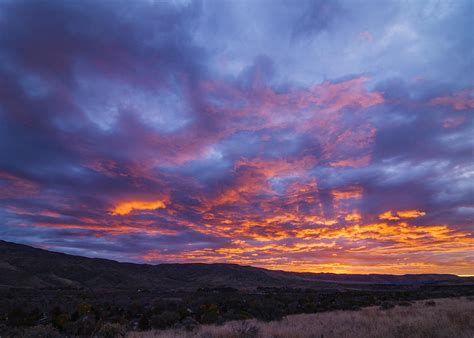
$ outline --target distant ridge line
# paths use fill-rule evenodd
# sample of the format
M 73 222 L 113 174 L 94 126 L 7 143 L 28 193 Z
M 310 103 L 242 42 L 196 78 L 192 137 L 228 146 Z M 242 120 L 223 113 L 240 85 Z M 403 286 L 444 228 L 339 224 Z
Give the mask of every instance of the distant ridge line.
M 352 286 L 362 288 L 366 285 L 389 285 L 454 284 L 474 284 L 474 277 L 463 277 L 450 274 L 411 274 L 399 275 L 377 274 L 349 274 L 294 272 L 267 269 L 229 263 L 177 263 L 147 264 L 120 262 L 108 259 L 84 257 L 55 252 L 20 244 L 0 240 L 0 286 L 39 288 L 60 287 L 129 288 L 156 289 L 163 290 L 192 289 L 224 286 L 240 289 L 263 287 L 320 288 L 334 288 Z

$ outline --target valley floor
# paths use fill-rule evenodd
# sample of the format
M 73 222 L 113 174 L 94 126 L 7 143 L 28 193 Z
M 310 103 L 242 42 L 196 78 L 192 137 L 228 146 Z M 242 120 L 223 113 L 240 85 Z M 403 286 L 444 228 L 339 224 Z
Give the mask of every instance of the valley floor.
M 370 337 L 391 338 L 445 337 L 474 338 L 474 299 L 465 297 L 455 298 L 438 299 L 431 301 L 417 301 L 410 305 L 406 304 L 387 309 L 382 309 L 378 307 L 371 307 L 356 311 L 339 311 L 311 314 L 290 315 L 280 321 L 268 322 L 262 322 L 253 320 L 228 322 L 221 326 L 213 325 L 201 325 L 192 331 L 174 330 L 139 332 L 128 333 L 128 338 L 176 338 L 180 337 L 211 338 L 304 338 L 308 337 L 317 338 L 366 338 Z

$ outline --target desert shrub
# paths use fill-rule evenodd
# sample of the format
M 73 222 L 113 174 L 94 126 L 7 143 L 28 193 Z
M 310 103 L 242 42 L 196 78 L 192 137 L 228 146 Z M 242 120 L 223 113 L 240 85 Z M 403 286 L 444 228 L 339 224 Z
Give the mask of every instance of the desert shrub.
M 8 325 L 13 326 L 21 326 L 25 325 L 25 323 L 24 319 L 26 315 L 24 311 L 20 308 L 13 308 L 7 315 L 7 321 Z
M 200 310 L 199 321 L 204 324 L 209 324 L 217 322 L 217 321 L 219 317 L 219 309 L 217 305 L 215 304 L 210 304 L 202 306 Z
M 379 308 L 382 310 L 386 310 L 394 308 L 395 305 L 393 303 L 389 302 L 382 302 Z
M 51 309 L 50 313 L 52 317 L 55 317 L 63 313 L 63 312 L 59 306 L 55 306 L 55 307 Z
M 238 322 L 234 323 L 233 327 L 233 331 L 238 337 L 245 338 L 255 338 L 259 336 L 260 331 L 259 327 L 249 321 L 240 321 L 242 322 Z
M 181 325 L 183 326 L 185 330 L 190 331 L 194 330 L 195 328 L 199 326 L 199 322 L 194 319 L 195 318 L 190 317 L 186 317 L 181 321 Z
M 46 338 L 59 338 L 60 336 L 59 331 L 51 325 L 37 325 L 26 329 L 22 336 L 26 338 L 39 338 L 37 337 Z
M 96 320 L 94 316 L 90 315 L 85 315 L 80 318 L 75 322 L 72 325 L 64 326 L 64 330 L 69 332 L 75 335 L 86 336 L 86 335 L 90 335 L 95 331 L 96 327 Z
M 17 326 L 30 326 L 35 325 L 40 318 L 41 314 L 37 307 L 30 312 L 25 312 L 21 307 L 16 307 L 7 313 L 7 324 L 14 327 Z
M 250 303 L 249 304 L 248 312 L 252 314 L 256 318 L 263 321 L 280 320 L 283 316 L 282 305 L 273 299 L 266 299 L 261 301 L 256 300 Z
M 179 308 L 180 307 L 178 302 L 174 301 L 164 300 L 158 298 L 153 300 L 152 313 L 157 314 L 159 314 L 165 311 L 175 311 L 177 312 Z
M 404 301 L 400 302 L 399 301 L 398 305 L 401 306 L 405 307 L 412 306 L 412 303 Z
M 64 329 L 70 322 L 70 317 L 68 314 L 62 313 L 53 317 L 53 318 L 52 322 L 54 326 L 60 330 Z
M 74 311 L 71 315 L 71 321 L 75 322 L 75 321 L 79 319 L 80 317 L 79 313 L 76 311 Z
M 110 338 L 125 337 L 127 331 L 125 327 L 125 326 L 122 325 L 117 323 L 104 323 L 106 324 L 102 325 L 98 333 L 99 337 L 106 338 Z
M 252 314 L 247 311 L 243 310 L 240 310 L 238 314 L 238 318 L 236 319 L 244 320 L 251 319 L 253 318 Z
M 150 320 L 150 326 L 155 329 L 162 329 L 170 327 L 176 323 L 180 320 L 180 317 L 178 313 L 170 311 L 164 311 L 164 312 L 158 315 L 154 315 Z
M 4 333 L 8 331 L 7 330 L 11 329 L 4 323 L 0 322 L 0 332 Z
M 299 302 L 294 301 L 294 302 L 289 303 L 287 307 L 288 313 L 292 314 L 296 313 L 300 310 L 301 306 L 300 306 Z
M 40 310 L 36 307 L 29 313 L 26 319 L 27 323 L 27 325 L 34 325 L 39 321 L 42 316 L 42 314 Z
M 77 305 L 76 309 L 77 313 L 81 316 L 92 312 L 92 308 L 93 309 L 91 304 L 83 303 L 81 303 Z
M 141 330 L 148 330 L 150 327 L 150 323 L 147 315 L 145 314 L 143 314 L 140 319 L 138 323 L 138 328 Z

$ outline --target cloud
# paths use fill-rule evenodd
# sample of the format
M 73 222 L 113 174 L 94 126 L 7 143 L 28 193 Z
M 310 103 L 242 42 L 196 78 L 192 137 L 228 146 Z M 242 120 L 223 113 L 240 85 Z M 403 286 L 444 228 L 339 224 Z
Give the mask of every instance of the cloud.
M 163 208 L 167 208 L 164 202 L 160 200 L 156 201 L 132 201 L 122 202 L 118 204 L 111 210 L 111 214 L 115 216 L 121 216 L 129 214 L 134 211 L 139 210 L 154 210 Z
M 450 106 L 456 110 L 474 109 L 474 88 L 468 88 L 457 92 L 450 96 L 442 96 L 431 99 L 430 104 L 435 105 L 445 105 Z
M 0 118 L 0 237 L 70 253 L 141 262 L 232 262 L 286 270 L 352 272 L 444 272 L 472 274 L 468 256 L 472 238 L 472 124 L 472 35 L 467 34 L 472 10 L 468 0 L 450 4 L 418 3 L 331 2 L 311 1 L 294 6 L 288 1 L 226 2 L 106 2 L 61 3 L 46 1 L 4 1 L 0 6 Z
M 415 218 L 426 215 L 426 213 L 422 211 L 416 210 L 404 210 L 402 211 L 398 211 L 394 212 L 390 211 L 387 211 L 379 215 L 379 219 L 384 220 L 399 220 L 402 218 Z

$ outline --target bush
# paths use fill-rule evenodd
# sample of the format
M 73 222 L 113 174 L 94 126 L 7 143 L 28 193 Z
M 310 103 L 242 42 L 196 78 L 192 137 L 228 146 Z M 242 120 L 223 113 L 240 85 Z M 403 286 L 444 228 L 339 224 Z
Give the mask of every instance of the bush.
M 26 316 L 25 312 L 20 308 L 13 308 L 7 315 L 7 322 L 9 326 L 13 326 L 13 327 L 26 325 L 25 320 L 24 320 Z
M 138 328 L 141 330 L 148 330 L 150 327 L 150 325 L 148 317 L 146 314 L 143 314 L 140 319 L 138 324 Z
M 199 327 L 199 322 L 198 322 L 194 319 L 191 317 L 186 317 L 186 318 L 182 320 L 181 325 L 186 329 L 184 330 L 190 331 L 194 330 L 198 325 Z
M 41 315 L 40 311 L 36 308 L 30 312 L 26 312 L 21 308 L 17 307 L 8 312 L 6 321 L 9 326 L 17 327 L 18 326 L 31 326 L 35 325 L 38 321 L 40 319 Z
M 52 321 L 54 326 L 59 329 L 62 330 L 70 323 L 70 316 L 67 314 L 62 313 L 54 317 Z
M 379 308 L 382 310 L 386 310 L 394 308 L 396 306 L 393 303 L 389 302 L 383 302 L 380 306 Z
M 219 317 L 219 309 L 216 307 L 209 307 L 204 309 L 203 309 L 199 317 L 199 321 L 204 324 L 211 324 L 217 322 L 217 321 Z
M 125 327 L 123 325 L 116 323 L 105 323 L 100 329 L 98 333 L 99 336 L 104 338 L 108 338 L 125 337 L 127 331 Z
M 84 316 L 83 316 L 78 320 L 67 327 L 64 327 L 64 330 L 67 330 L 76 335 L 85 336 L 90 335 L 95 331 L 96 327 L 96 321 L 94 316 L 90 315 L 86 315 Z
M 37 337 L 46 338 L 58 338 L 61 336 L 60 335 L 57 329 L 56 329 L 51 325 L 39 325 L 26 329 L 23 335 L 22 336 L 26 338 L 39 338 Z
M 76 310 L 80 316 L 85 315 L 91 313 L 93 309 L 92 306 L 92 305 L 85 303 L 81 303 L 77 305 Z
M 180 320 L 180 317 L 178 313 L 170 311 L 165 311 L 159 315 L 154 315 L 156 316 L 151 317 L 150 322 L 151 327 L 155 329 L 162 329 L 170 327 L 176 323 Z
M 398 305 L 401 306 L 405 307 L 412 306 L 412 303 L 403 301 L 401 302 L 399 302 Z
M 236 334 L 238 337 L 247 338 L 254 338 L 258 337 L 260 331 L 259 327 L 252 323 L 248 321 L 240 321 L 242 322 L 235 323 L 233 329 L 233 330 Z

